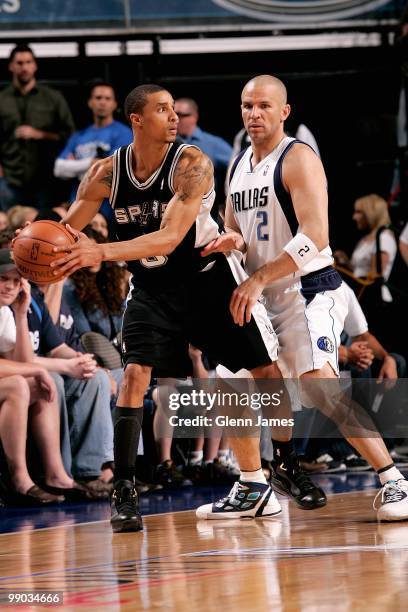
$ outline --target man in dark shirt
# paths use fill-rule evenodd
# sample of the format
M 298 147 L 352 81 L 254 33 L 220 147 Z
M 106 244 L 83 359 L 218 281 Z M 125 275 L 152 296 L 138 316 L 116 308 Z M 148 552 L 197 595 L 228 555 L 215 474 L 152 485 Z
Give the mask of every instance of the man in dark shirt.
M 58 153 L 75 128 L 71 113 L 65 100 L 61 93 L 37 83 L 35 76 L 37 65 L 32 49 L 25 45 L 17 45 L 10 54 L 9 69 L 12 74 L 12 83 L 0 93 L 0 209 L 7 210 L 15 204 L 34 205 L 38 208 L 45 208 L 52 203 L 55 181 L 53 177 L 53 165 Z

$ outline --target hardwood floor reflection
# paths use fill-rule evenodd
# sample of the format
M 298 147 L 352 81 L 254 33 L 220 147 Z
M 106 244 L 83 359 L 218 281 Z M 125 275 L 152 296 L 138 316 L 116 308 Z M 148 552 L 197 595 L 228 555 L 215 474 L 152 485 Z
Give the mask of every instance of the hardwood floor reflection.
M 316 511 L 302 511 L 283 500 L 284 513 L 279 517 L 252 521 L 197 521 L 192 511 L 144 517 L 144 533 L 113 535 L 107 521 L 0 535 L 0 589 L 32 589 L 64 591 L 64 610 L 87 610 L 100 608 L 116 611 L 164 609 L 191 612 L 217 608 L 223 612 L 244 609 L 252 611 L 370 610 L 407 610 L 406 593 L 408 578 L 408 523 L 378 525 L 371 507 L 373 491 L 332 495 L 327 507 Z

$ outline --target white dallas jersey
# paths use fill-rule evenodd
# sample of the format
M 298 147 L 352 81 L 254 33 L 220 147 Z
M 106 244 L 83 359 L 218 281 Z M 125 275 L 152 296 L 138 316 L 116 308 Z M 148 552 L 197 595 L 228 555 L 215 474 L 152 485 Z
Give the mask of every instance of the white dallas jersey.
M 272 260 L 282 252 L 284 246 L 297 234 L 299 227 L 290 195 L 285 189 L 282 182 L 282 163 L 286 154 L 294 143 L 299 141 L 291 137 L 285 137 L 273 151 L 253 168 L 252 163 L 252 148 L 250 147 L 238 156 L 231 169 L 231 176 L 229 192 L 234 215 L 247 246 L 246 267 L 247 272 L 251 274 L 263 265 Z M 302 275 L 319 270 L 333 263 L 332 251 L 329 246 L 324 249 L 311 261 L 295 274 Z

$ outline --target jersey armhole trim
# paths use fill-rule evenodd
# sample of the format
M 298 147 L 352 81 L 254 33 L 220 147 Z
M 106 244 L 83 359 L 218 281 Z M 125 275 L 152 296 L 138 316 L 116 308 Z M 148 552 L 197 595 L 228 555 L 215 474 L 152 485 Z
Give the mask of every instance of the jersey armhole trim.
M 109 199 L 112 209 L 114 209 L 116 200 L 119 182 L 120 168 L 120 157 L 121 147 L 114 153 L 112 161 L 113 162 L 112 169 L 112 184 Z
M 228 184 L 231 185 L 231 182 L 234 175 L 237 167 L 242 158 L 248 149 L 250 147 L 246 147 L 244 150 L 239 153 L 233 162 L 230 169 Z

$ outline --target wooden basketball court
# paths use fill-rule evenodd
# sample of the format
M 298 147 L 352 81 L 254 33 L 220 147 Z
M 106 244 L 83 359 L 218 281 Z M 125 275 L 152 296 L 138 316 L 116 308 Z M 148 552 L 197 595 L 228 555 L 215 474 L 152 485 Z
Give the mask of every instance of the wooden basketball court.
M 0 534 L 0 591 L 3 603 L 6 591 L 63 591 L 65 610 L 110 610 L 114 611 L 149 610 L 205 611 L 216 609 L 225 612 L 240 610 L 263 611 L 368 610 L 407 610 L 408 560 L 408 523 L 377 524 L 372 507 L 374 490 L 331 495 L 327 507 L 313 511 L 302 511 L 282 498 L 283 513 L 277 518 L 237 521 L 197 521 L 193 510 L 144 517 L 144 532 L 132 534 L 112 534 L 108 520 Z M 43 605 L 21 609 L 46 609 Z

